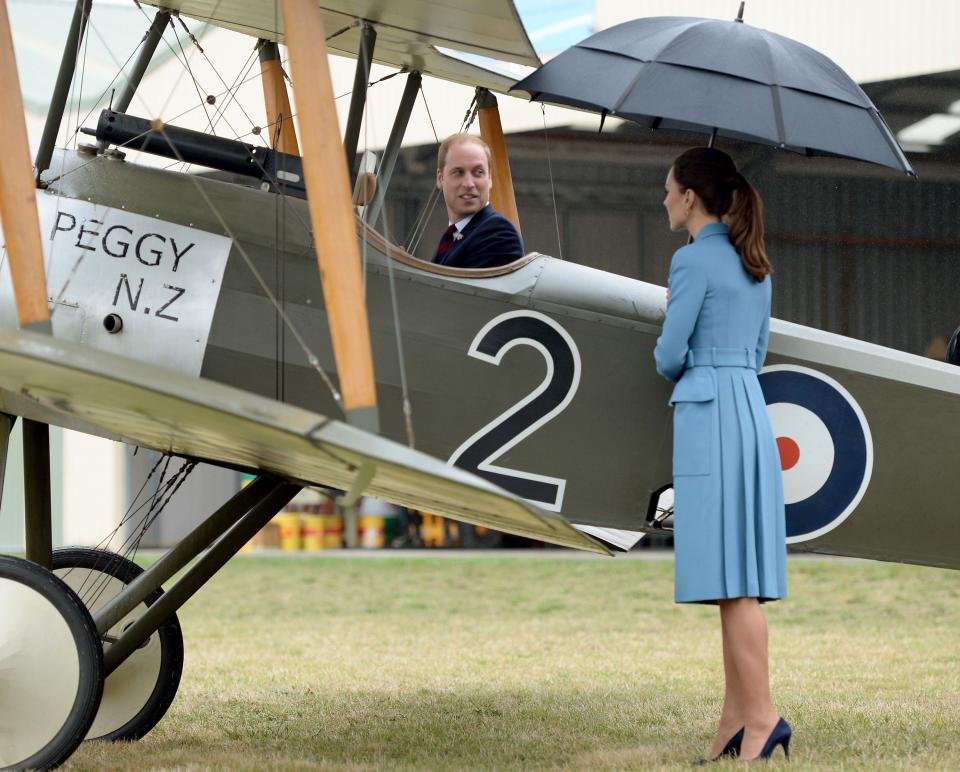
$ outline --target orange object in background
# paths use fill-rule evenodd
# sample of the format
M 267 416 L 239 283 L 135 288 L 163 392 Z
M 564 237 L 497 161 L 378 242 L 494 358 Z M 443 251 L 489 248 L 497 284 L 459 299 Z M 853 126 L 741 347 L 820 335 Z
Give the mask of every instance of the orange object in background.
M 421 511 L 420 535 L 425 547 L 436 548 L 458 546 L 458 530 L 455 522 L 441 516 Z
M 301 548 L 303 551 L 312 552 L 320 551 L 324 548 L 323 537 L 323 516 L 311 513 L 302 513 L 300 516 L 300 526 Z
M 382 548 L 385 543 L 385 521 L 384 517 L 376 515 L 367 515 L 365 516 L 360 516 L 358 521 L 360 541 L 360 546 L 367 549 Z
M 288 552 L 299 551 L 301 548 L 301 528 L 300 524 L 301 514 L 298 512 L 285 512 L 274 517 L 273 521 L 277 523 L 279 527 L 280 541 L 280 550 Z
M 321 516 L 322 521 L 323 533 L 322 541 L 324 549 L 338 549 L 343 547 L 343 536 L 344 526 L 343 519 L 340 515 L 332 514 L 325 514 Z

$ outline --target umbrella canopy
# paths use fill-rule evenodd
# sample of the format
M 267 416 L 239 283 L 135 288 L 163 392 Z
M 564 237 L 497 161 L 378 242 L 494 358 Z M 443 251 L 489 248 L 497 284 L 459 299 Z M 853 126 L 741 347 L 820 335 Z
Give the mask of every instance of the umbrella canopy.
M 527 92 L 535 100 L 599 111 L 637 122 L 645 127 L 704 132 L 716 130 L 719 136 L 775 146 L 808 155 L 829 155 L 863 160 L 916 175 L 891 132 L 866 94 L 837 64 L 814 49 L 790 39 L 737 21 L 682 17 L 654 17 L 631 21 L 603 30 L 568 49 L 516 84 L 512 90 Z

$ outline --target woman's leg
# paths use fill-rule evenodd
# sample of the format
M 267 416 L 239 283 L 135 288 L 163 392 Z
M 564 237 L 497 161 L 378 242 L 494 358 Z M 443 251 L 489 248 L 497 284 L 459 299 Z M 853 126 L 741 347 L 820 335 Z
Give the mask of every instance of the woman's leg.
M 718 728 L 709 755 L 709 759 L 715 757 L 722 752 L 727 743 L 745 724 L 737 676 L 729 638 L 728 626 L 721 601 L 721 619 L 725 688 L 724 701 Z
M 725 643 L 731 660 L 736 682 L 736 699 L 743 724 L 746 728 L 740 755 L 747 760 L 756 757 L 762 749 L 765 742 L 777 723 L 779 716 L 771 697 L 769 685 L 767 625 L 762 608 L 756 598 L 739 598 L 720 602 L 722 622 L 725 633 Z

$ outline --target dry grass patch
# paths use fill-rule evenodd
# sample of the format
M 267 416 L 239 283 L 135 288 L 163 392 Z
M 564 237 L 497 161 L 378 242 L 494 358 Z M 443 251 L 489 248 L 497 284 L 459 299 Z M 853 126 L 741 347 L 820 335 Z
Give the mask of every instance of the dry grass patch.
M 338 769 L 681 769 L 706 751 L 723 688 L 717 611 L 672 603 L 672 563 L 665 561 L 465 558 L 461 559 L 242 559 L 231 562 L 180 614 L 188 654 L 181 691 L 167 716 L 144 741 L 126 746 L 84 745 L 65 769 Z M 773 679 L 779 705 L 796 729 L 793 769 L 955 769 L 960 748 L 960 575 L 949 571 L 878 564 L 794 561 L 790 565 L 791 598 L 769 606 Z

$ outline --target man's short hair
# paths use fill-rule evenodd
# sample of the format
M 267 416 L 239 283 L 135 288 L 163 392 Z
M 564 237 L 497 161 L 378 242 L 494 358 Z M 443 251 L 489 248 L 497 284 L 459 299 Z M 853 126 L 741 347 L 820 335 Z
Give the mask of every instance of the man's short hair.
M 491 150 L 485 141 L 479 137 L 466 133 L 458 133 L 449 136 L 441 142 L 438 153 L 438 170 L 443 170 L 449 149 L 455 145 L 467 142 L 472 142 L 481 146 L 484 150 L 487 158 L 488 168 L 492 167 L 492 161 Z

